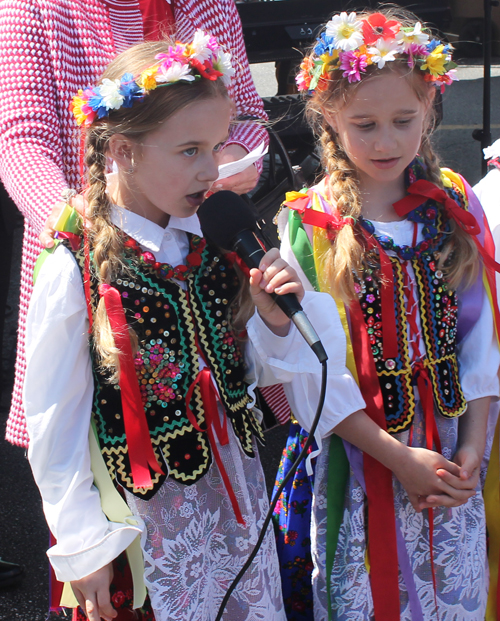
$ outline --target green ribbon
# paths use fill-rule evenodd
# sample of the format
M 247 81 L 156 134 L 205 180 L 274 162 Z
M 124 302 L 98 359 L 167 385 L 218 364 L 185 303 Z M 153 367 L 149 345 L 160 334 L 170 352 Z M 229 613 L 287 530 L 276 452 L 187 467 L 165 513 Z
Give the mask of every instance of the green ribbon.
M 338 542 L 340 527 L 342 523 L 346 485 L 349 477 L 349 464 L 342 439 L 333 433 L 330 440 L 327 488 L 327 524 L 326 561 L 328 612 L 328 620 L 332 620 L 332 611 L 330 587 L 334 561 Z M 316 291 L 320 290 L 314 259 L 313 247 L 303 226 L 300 215 L 297 211 L 290 209 L 288 218 L 289 230 L 289 237 L 292 250 L 299 264 L 309 281 Z

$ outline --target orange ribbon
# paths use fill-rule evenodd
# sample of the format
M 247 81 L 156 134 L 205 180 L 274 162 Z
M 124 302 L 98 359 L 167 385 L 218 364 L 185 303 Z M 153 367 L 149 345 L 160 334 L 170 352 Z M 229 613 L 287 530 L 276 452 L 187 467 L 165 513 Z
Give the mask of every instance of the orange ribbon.
M 221 423 L 217 402 L 219 398 L 212 381 L 209 367 L 204 367 L 199 373 L 191 385 L 186 396 L 186 412 L 189 420 L 193 426 L 198 431 L 207 433 L 215 460 L 229 496 L 236 518 L 239 524 L 246 526 L 246 523 L 241 513 L 238 502 L 222 460 L 217 445 L 216 436 L 221 446 L 226 446 L 229 442 L 227 427 L 227 418 L 225 414 L 223 417 L 223 423 Z M 201 428 L 195 416 L 190 407 L 191 398 L 196 385 L 199 385 L 205 414 L 206 425 L 206 429 Z
M 99 293 L 103 297 L 115 344 L 119 352 L 118 356 L 120 368 L 119 386 L 120 384 L 124 425 L 133 482 L 136 488 L 152 489 L 153 485 L 149 468 L 160 474 L 164 474 L 158 462 L 151 443 L 151 439 L 139 387 L 128 329 L 119 291 L 106 283 L 99 286 Z

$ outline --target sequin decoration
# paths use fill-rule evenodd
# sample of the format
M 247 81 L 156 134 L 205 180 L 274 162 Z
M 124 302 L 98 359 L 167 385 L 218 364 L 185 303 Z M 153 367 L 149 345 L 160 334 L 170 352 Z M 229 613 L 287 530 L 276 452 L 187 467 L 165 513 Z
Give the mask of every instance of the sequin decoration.
M 168 403 L 177 397 L 178 382 L 182 377 L 181 368 L 176 362 L 175 352 L 169 349 L 167 342 L 153 339 L 137 352 L 134 362 L 139 381 L 140 390 L 143 403 L 146 408 L 154 406 L 166 408 Z

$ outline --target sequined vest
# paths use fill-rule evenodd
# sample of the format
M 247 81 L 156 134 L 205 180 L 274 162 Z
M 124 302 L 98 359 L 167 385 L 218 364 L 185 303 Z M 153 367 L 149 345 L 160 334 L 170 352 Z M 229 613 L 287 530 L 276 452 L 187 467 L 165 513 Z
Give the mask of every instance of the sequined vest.
M 433 390 L 435 407 L 440 414 L 449 418 L 459 416 L 465 412 L 467 405 L 459 380 L 456 346 L 458 304 L 456 292 L 449 291 L 442 272 L 437 268 L 437 261 L 444 242 L 443 238 L 434 248 L 423 252 L 410 260 L 415 273 L 418 292 L 418 302 L 421 324 L 421 333 L 425 346 L 426 358 L 422 361 L 429 373 Z M 364 278 L 359 296 L 383 398 L 388 431 L 392 433 L 403 431 L 411 425 L 415 413 L 414 376 L 412 366 L 412 352 L 408 337 L 408 328 L 403 287 L 403 271 L 399 259 L 391 257 L 394 280 L 394 294 L 398 343 L 398 357 L 386 358 L 383 351 L 383 324 L 380 320 L 381 316 L 380 290 L 371 275 Z
M 139 347 L 134 361 L 153 448 L 159 463 L 167 464 L 169 476 L 184 484 L 193 484 L 206 473 L 213 460 L 207 435 L 196 430 L 189 421 L 186 411 L 186 394 L 198 374 L 200 354 L 210 369 L 219 391 L 221 401 L 244 453 L 254 458 L 252 435 L 263 441 L 261 427 L 252 410 L 247 408 L 250 398 L 247 393 L 243 355 L 228 322 L 229 305 L 239 289 L 239 280 L 231 266 L 215 248 L 207 244 L 201 256 L 201 264 L 186 280 L 186 291 L 172 280 L 164 280 L 151 266 L 140 265 L 129 250 L 125 255 L 129 270 L 128 276 L 117 279 L 112 285 L 119 291 L 127 320 L 138 335 Z M 99 366 L 97 356 L 93 351 L 94 395 L 92 413 L 102 454 L 114 483 L 145 499 L 152 498 L 166 477 L 152 472 L 153 490 L 137 489 L 133 486 L 122 412 L 121 393 L 118 383 L 110 382 L 108 376 Z M 189 404 L 201 429 L 205 428 L 204 406 L 199 387 L 195 387 Z M 94 315 L 99 299 L 95 274 L 91 274 L 91 310 Z M 84 256 L 82 248 L 74 253 L 83 274 Z

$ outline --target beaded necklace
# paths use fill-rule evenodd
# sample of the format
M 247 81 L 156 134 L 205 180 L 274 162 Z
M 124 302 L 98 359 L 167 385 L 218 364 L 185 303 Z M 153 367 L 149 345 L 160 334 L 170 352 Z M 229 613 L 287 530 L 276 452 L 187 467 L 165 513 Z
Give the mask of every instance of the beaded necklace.
M 124 241 L 124 247 L 134 253 L 138 258 L 140 264 L 156 272 L 159 276 L 165 280 L 176 279 L 184 282 L 201 264 L 202 260 L 201 256 L 206 245 L 205 239 L 195 235 L 190 235 L 190 252 L 186 258 L 186 264 L 182 264 L 175 267 L 167 263 L 163 263 L 157 262 L 153 252 L 142 250 L 138 243 L 134 239 L 123 233 Z
M 410 260 L 431 249 L 439 243 L 445 233 L 449 232 L 449 224 L 442 225 L 442 219 L 436 201 L 429 200 L 407 214 L 407 219 L 416 223 L 421 223 L 424 225 L 422 229 L 423 240 L 414 246 L 397 245 L 391 237 L 386 235 L 378 235 L 372 222 L 360 216 L 359 220 L 360 224 L 369 234 L 374 236 L 385 250 L 389 250 L 397 254 L 399 258 L 405 261 Z M 419 179 L 426 179 L 426 169 L 421 157 L 417 156 L 405 171 L 405 185 L 407 187 Z

